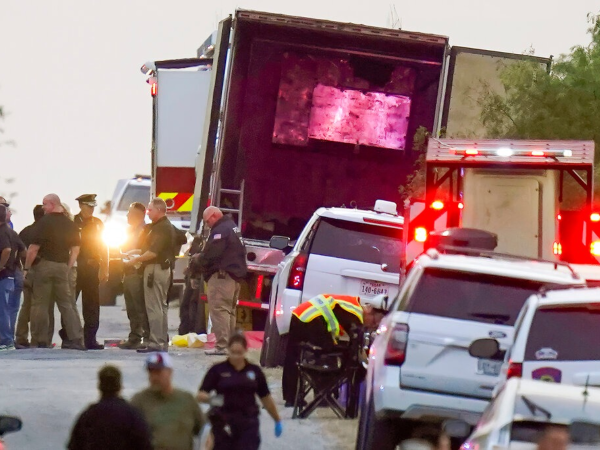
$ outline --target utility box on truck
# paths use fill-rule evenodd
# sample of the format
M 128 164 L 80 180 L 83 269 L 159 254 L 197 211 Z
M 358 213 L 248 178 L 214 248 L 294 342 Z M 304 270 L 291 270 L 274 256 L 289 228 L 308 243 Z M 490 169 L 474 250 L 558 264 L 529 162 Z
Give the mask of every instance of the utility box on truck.
M 496 251 L 535 258 L 553 259 L 553 243 L 557 241 L 557 220 L 556 216 L 558 209 L 558 173 L 550 170 L 534 171 L 520 170 L 508 171 L 500 169 L 466 169 L 464 175 L 464 206 L 462 220 L 462 227 L 480 229 L 495 233 L 499 237 Z

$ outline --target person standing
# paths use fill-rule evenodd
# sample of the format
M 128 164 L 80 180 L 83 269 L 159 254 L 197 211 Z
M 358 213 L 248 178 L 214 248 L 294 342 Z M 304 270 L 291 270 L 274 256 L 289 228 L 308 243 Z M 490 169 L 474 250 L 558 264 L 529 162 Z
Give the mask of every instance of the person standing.
M 164 352 L 149 354 L 146 363 L 149 379 L 150 387 L 134 395 L 130 403 L 140 411 L 149 425 L 152 433 L 153 450 L 193 450 L 193 438 L 200 433 L 206 421 L 193 394 L 174 388 L 172 383 L 173 365 L 169 354 Z
M 148 339 L 149 333 L 149 329 L 148 318 L 144 301 L 143 268 L 130 266 L 124 269 L 123 288 L 126 306 L 127 314 L 130 324 L 130 332 L 127 340 L 123 341 L 119 344 L 119 348 L 124 349 L 138 349 L 143 347 Z M 130 205 L 127 215 L 129 227 L 127 233 L 127 239 L 125 243 L 122 247 L 123 252 L 133 256 L 141 254 L 142 241 L 145 233 L 145 221 L 146 207 L 139 202 L 135 202 Z
M 59 197 L 55 194 L 48 194 L 43 201 L 43 206 L 45 214 L 36 227 L 36 233 L 28 250 L 24 270 L 25 278 L 32 275 L 33 291 L 31 313 L 31 346 L 44 348 L 51 344 L 48 340 L 49 320 L 49 306 L 53 300 L 58 305 L 65 327 L 67 340 L 63 341 L 62 348 L 69 349 L 85 350 L 82 340 L 82 332 L 80 320 L 74 305 L 72 292 L 69 288 L 69 271 L 76 261 L 79 253 L 80 239 L 79 232 L 76 225 L 63 215 Z M 39 254 L 40 259 L 35 268 L 35 273 L 29 275 L 29 271 Z
M 205 307 L 204 303 L 200 301 L 200 295 L 199 290 L 196 286 L 196 280 L 192 280 L 193 266 L 191 259 L 190 263 L 185 271 L 185 287 L 182 301 L 180 305 L 180 324 L 178 330 L 179 335 L 185 335 L 189 333 L 201 334 L 206 333 L 206 326 Z M 193 240 L 189 252 L 190 258 L 199 253 L 201 248 L 202 238 L 197 235 Z
M 106 365 L 98 372 L 98 387 L 101 397 L 98 402 L 88 407 L 78 418 L 72 430 L 67 450 L 152 450 L 151 437 L 149 428 L 139 411 L 120 396 L 122 385 L 122 376 L 120 371 L 116 366 Z
M 168 351 L 167 295 L 171 276 L 171 262 L 173 247 L 173 236 L 172 225 L 166 216 L 167 207 L 165 201 L 160 198 L 155 198 L 148 205 L 148 216 L 152 222 L 149 227 L 142 244 L 142 254 L 124 262 L 124 268 L 136 267 L 141 262 L 144 266 L 144 298 L 149 327 L 148 346 L 136 350 L 141 353 L 161 351 Z
M 10 350 L 14 349 L 14 342 L 15 324 L 20 302 L 20 297 L 16 307 L 13 303 L 14 298 L 15 282 L 16 273 L 20 264 L 20 260 L 25 254 L 25 249 L 24 245 L 16 233 L 7 225 L 7 208 L 0 204 L 0 350 Z
M 210 233 L 203 251 L 194 258 L 201 272 L 207 281 L 207 296 L 210 317 L 216 338 L 215 348 L 204 352 L 209 355 L 225 355 L 228 341 L 235 330 L 236 324 L 236 307 L 240 289 L 240 282 L 247 275 L 246 254 L 240 231 L 231 218 L 226 216 L 217 207 L 211 206 L 203 211 L 203 221 L 210 229 Z
M 282 433 L 282 423 L 274 401 L 270 393 L 264 373 L 259 366 L 250 363 L 246 358 L 248 345 L 245 337 L 239 333 L 229 338 L 228 347 L 229 353 L 226 361 L 213 365 L 206 374 L 197 394 L 197 401 L 204 403 L 215 403 L 211 393 L 215 392 L 220 398 L 222 405 L 215 408 L 221 423 L 213 423 L 212 430 L 214 438 L 214 450 L 257 450 L 260 445 L 259 420 L 260 411 L 255 398 L 259 397 L 263 406 L 275 422 L 275 434 L 278 438 Z
M 29 275 L 28 279 L 24 280 L 23 287 L 23 302 L 17 318 L 15 337 L 15 347 L 18 349 L 24 349 L 29 348 L 29 326 L 31 309 L 32 295 L 32 285 L 31 280 L 35 266 L 39 260 L 38 256 L 29 271 Z M 41 218 L 44 216 L 44 210 L 42 205 L 36 205 L 33 210 L 34 222 L 23 229 L 19 235 L 25 246 L 27 248 L 32 244 L 36 230 L 36 226 Z
M 104 348 L 95 338 L 99 327 L 100 310 L 99 297 L 99 283 L 108 278 L 108 256 L 107 249 L 102 240 L 102 234 L 104 226 L 101 220 L 93 216 L 94 210 L 97 205 L 96 200 L 96 194 L 84 194 L 75 199 L 79 202 L 80 212 L 74 216 L 74 222 L 80 230 L 81 238 L 81 246 L 77 262 L 76 299 L 82 294 L 82 312 L 84 324 L 83 332 L 85 346 L 91 350 L 100 350 Z

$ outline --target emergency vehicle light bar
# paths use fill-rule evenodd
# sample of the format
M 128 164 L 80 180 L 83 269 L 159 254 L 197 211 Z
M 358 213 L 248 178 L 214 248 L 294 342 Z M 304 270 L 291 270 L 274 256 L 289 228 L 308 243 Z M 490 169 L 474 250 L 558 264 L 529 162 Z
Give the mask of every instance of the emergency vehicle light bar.
M 470 165 L 501 164 L 536 164 L 543 163 L 549 165 L 592 166 L 594 158 L 594 141 L 566 141 L 518 140 L 514 141 L 508 140 L 473 140 L 451 139 L 435 139 L 429 138 L 426 160 L 430 163 L 450 163 Z

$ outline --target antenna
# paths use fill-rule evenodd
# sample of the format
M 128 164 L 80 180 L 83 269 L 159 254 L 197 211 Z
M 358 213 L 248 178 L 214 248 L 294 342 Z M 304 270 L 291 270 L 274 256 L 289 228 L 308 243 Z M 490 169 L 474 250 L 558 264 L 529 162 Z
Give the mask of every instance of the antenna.
M 388 23 L 390 28 L 395 29 L 401 29 L 401 21 L 397 13 L 396 7 L 394 4 L 390 4 L 390 9 L 388 17 Z
M 585 409 L 589 395 L 588 387 L 589 387 L 590 374 L 588 374 L 586 380 L 586 382 L 584 390 L 582 394 L 584 396 L 583 409 Z

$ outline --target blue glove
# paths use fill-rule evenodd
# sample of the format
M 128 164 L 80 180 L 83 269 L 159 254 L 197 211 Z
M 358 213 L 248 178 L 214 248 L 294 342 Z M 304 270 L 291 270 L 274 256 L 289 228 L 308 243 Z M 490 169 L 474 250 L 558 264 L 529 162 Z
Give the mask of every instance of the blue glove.
M 280 422 L 276 422 L 275 424 L 275 428 L 274 432 L 276 437 L 280 437 L 283 431 L 282 423 Z

